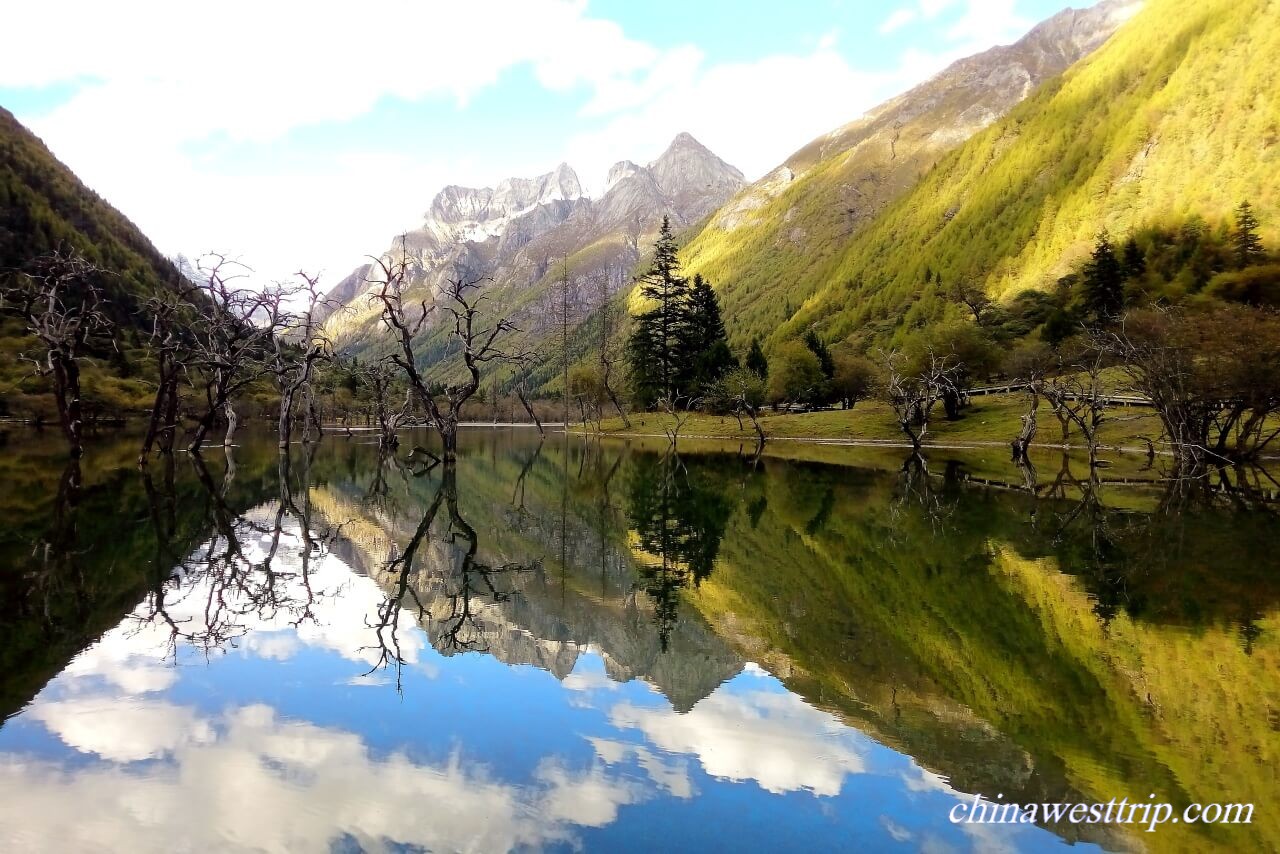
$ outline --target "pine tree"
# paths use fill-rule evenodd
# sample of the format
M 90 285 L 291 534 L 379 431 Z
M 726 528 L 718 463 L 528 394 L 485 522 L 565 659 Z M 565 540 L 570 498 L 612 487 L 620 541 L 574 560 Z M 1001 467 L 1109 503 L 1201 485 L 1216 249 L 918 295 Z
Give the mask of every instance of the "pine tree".
M 714 289 L 700 274 L 694 277 L 688 300 L 685 329 L 679 340 L 676 362 L 678 366 L 677 384 L 681 391 L 696 396 L 705 395 L 726 372 L 736 366 L 736 360 L 729 349 L 727 335 Z
M 834 360 L 829 350 L 818 336 L 814 330 L 810 329 L 804 337 L 804 343 L 817 357 L 824 377 L 829 380 L 834 376 L 835 367 Z
M 759 338 L 754 338 L 750 346 L 745 362 L 745 367 L 751 371 L 761 379 L 766 379 L 768 374 L 768 361 L 763 351 Z
M 639 316 L 628 348 L 633 387 L 642 405 L 651 405 L 660 398 L 674 399 L 678 393 L 686 393 L 676 385 L 680 375 L 680 342 L 686 333 L 690 288 L 689 281 L 680 275 L 677 248 L 668 217 L 664 216 L 649 269 L 639 279 L 641 296 L 655 305 Z
M 1123 251 L 1123 273 L 1125 278 L 1129 280 L 1138 280 L 1145 274 L 1147 266 L 1145 254 L 1132 235 L 1125 243 Z
M 1236 228 L 1232 236 L 1237 268 L 1242 269 L 1262 263 L 1266 259 L 1262 243 L 1258 235 L 1259 222 L 1253 212 L 1251 203 L 1246 200 L 1239 205 L 1236 211 Z
M 627 344 L 627 356 L 632 394 L 636 405 L 643 409 L 650 409 L 666 392 L 663 373 L 661 322 L 660 313 L 655 309 L 636 316 Z
M 1084 296 L 1086 307 L 1096 323 L 1103 324 L 1119 316 L 1124 307 L 1124 276 L 1122 266 L 1108 235 L 1104 232 L 1099 235 L 1098 240 L 1084 271 Z

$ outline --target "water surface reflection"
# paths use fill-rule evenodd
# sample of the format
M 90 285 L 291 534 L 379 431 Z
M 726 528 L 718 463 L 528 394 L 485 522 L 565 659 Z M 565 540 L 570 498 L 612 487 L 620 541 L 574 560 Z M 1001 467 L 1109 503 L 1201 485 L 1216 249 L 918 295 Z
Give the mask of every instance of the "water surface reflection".
M 1162 828 L 1161 850 L 1273 844 L 1279 690 L 1273 623 L 1278 590 L 1265 561 L 1277 538 L 1269 509 L 1202 504 L 1171 510 L 1141 492 L 1033 496 L 974 486 L 960 461 L 927 469 L 806 464 L 718 455 L 669 455 L 630 445 L 471 434 L 455 467 L 404 462 L 356 439 L 335 438 L 280 458 L 268 441 L 138 474 L 123 449 L 101 448 L 72 473 L 46 464 L 39 448 L 6 459 L 0 618 L 4 725 L 0 730 L 0 840 L 6 847 L 73 850 L 500 850 L 526 848 L 919 848 L 1047 850 L 1070 844 L 1128 849 L 1143 841 L 1103 827 L 951 826 L 948 809 L 973 792 L 1025 801 L 1145 798 L 1258 802 L 1257 824 L 1217 830 Z

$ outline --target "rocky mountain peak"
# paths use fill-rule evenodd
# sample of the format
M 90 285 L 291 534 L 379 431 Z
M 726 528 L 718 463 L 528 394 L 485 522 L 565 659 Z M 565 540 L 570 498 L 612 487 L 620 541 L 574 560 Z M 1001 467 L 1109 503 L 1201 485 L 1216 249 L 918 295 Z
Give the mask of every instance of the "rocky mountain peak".
M 1142 5 L 1142 0 L 1102 0 L 1091 7 L 1080 9 L 1068 8 L 1038 24 L 1021 40 L 1023 44 L 1065 54 L 1067 60 L 1072 61 L 1091 52 L 1101 45 L 1121 24 L 1138 12 Z
M 617 184 L 624 179 L 641 171 L 642 168 L 632 161 L 628 160 L 624 160 L 616 163 L 612 166 L 608 172 L 605 184 L 604 192 L 607 193 Z
M 685 131 L 676 136 L 663 154 L 649 165 L 648 169 L 661 192 L 673 202 L 673 207 L 679 209 L 688 222 L 698 219 L 716 208 L 718 204 L 707 205 L 704 201 L 727 198 L 747 184 L 743 175 L 738 169 L 724 161 Z

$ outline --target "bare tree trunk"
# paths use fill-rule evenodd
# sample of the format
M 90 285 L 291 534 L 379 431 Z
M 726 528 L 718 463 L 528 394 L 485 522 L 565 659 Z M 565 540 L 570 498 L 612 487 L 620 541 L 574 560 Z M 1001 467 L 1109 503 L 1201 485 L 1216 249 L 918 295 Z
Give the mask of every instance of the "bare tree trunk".
M 1028 411 L 1022 418 L 1022 427 L 1018 436 L 1013 440 L 1012 445 L 1013 460 L 1020 463 L 1028 461 L 1028 450 L 1037 432 L 1038 427 L 1037 420 L 1037 413 L 1039 402 L 1039 395 L 1032 391 L 1031 403 Z
M 159 432 L 159 447 L 162 454 L 171 455 L 173 450 L 177 426 L 178 408 L 177 374 L 176 369 L 169 375 L 165 406 L 162 415 L 163 420 Z
M 518 397 L 525 410 L 535 424 L 541 436 L 545 436 L 545 432 L 542 423 L 527 398 L 524 388 L 523 382 L 517 384 L 516 388 Z
M 278 448 L 287 449 L 291 441 L 292 421 L 292 414 L 294 394 L 294 387 L 287 387 L 281 392 L 281 397 L 278 424 Z
M 232 445 L 235 431 L 238 425 L 238 417 L 229 399 L 223 406 L 223 411 L 227 421 L 227 427 L 223 443 L 224 447 L 228 447 Z
M 83 426 L 78 363 L 73 359 L 68 359 L 58 355 L 53 358 L 54 391 L 62 427 L 69 444 L 70 456 L 78 460 L 83 454 Z
M 443 450 L 443 456 L 446 461 L 450 461 L 456 459 L 457 436 L 457 425 L 455 421 L 449 420 L 444 420 L 438 426 L 438 431 L 441 437 Z

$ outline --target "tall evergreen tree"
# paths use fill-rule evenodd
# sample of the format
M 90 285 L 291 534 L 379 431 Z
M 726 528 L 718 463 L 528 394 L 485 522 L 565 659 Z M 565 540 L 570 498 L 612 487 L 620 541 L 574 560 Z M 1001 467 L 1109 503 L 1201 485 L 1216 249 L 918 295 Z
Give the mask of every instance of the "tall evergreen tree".
M 768 374 L 768 361 L 763 351 L 759 338 L 753 338 L 745 362 L 745 367 L 762 379 L 766 379 Z
M 738 365 L 728 346 L 727 336 L 716 294 L 710 284 L 699 274 L 694 277 L 689 294 L 685 328 L 678 345 L 676 362 L 678 366 L 677 385 L 683 393 L 698 396 L 705 395 L 726 372 Z
M 1124 245 L 1123 254 L 1123 275 L 1127 280 L 1138 280 L 1145 274 L 1147 266 L 1145 254 L 1134 237 L 1130 236 Z
M 814 330 L 810 329 L 805 335 L 803 340 L 805 345 L 818 358 L 820 367 L 825 378 L 829 380 L 834 376 L 835 368 L 834 360 L 829 350 L 825 344 L 819 337 Z
M 1251 203 L 1246 200 L 1239 205 L 1236 211 L 1236 228 L 1232 236 L 1237 268 L 1241 269 L 1260 264 L 1265 260 L 1265 253 L 1258 232 L 1259 223 L 1253 212 Z
M 634 390 L 641 404 L 648 406 L 665 396 L 670 399 L 683 392 L 677 385 L 680 373 L 680 341 L 686 333 L 690 290 L 689 280 L 680 275 L 677 247 L 668 218 L 664 216 L 649 269 L 639 278 L 640 294 L 654 306 L 638 317 L 628 348 Z
M 1101 325 L 1119 316 L 1124 307 L 1124 272 L 1109 236 L 1104 231 L 1099 236 L 1091 257 L 1084 270 L 1084 296 L 1086 307 L 1093 320 Z

